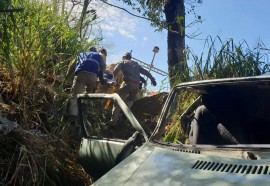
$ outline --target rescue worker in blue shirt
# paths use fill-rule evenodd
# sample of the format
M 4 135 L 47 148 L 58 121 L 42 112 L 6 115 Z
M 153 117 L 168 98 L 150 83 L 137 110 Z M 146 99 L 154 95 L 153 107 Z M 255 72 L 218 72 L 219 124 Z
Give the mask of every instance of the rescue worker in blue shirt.
M 102 84 L 106 84 L 106 82 L 103 77 L 103 71 L 105 70 L 106 66 L 106 59 L 107 53 L 105 49 L 100 49 L 99 53 L 92 51 L 81 53 L 78 55 L 77 62 L 75 70 L 75 76 L 73 82 L 72 89 L 71 87 L 72 95 L 72 100 L 70 103 L 69 111 L 70 115 L 76 116 L 78 115 L 77 100 L 77 94 L 80 94 L 85 92 L 89 93 L 93 93 L 95 89 L 96 85 L 97 78 L 100 78 L 99 79 Z

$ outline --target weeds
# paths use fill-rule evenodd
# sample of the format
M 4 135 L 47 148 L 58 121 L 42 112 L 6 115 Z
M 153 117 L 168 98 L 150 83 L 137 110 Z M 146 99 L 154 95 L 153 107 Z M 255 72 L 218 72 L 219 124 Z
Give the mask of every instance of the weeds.
M 45 142 L 44 140 L 35 141 L 36 138 L 29 134 L 20 133 L 19 131 L 10 134 L 11 136 L 0 135 L 1 139 L 0 164 L 1 162 L 0 177 L 0 185 L 68 185 L 80 185 L 84 183 L 90 185 L 91 178 L 82 171 L 83 169 L 75 163 L 72 149 L 68 148 L 65 143 L 60 143 L 60 139 L 68 139 L 69 136 L 65 136 L 66 130 L 66 126 L 61 118 L 63 116 L 62 109 L 65 105 L 64 101 L 68 96 L 63 89 L 63 82 L 57 82 L 56 76 L 66 74 L 69 63 L 77 56 L 78 52 L 85 51 L 99 39 L 90 40 L 86 37 L 80 37 L 76 30 L 69 24 L 68 19 L 64 14 L 59 14 L 50 7 L 49 1 L 27 1 L 13 0 L 11 6 L 18 7 L 23 7 L 24 11 L 15 13 L 5 12 L 0 13 L 0 94 L 1 105 L 6 104 L 10 106 L 7 112 L 19 125 L 19 127 L 27 130 L 32 129 L 38 129 L 45 133 L 49 133 L 50 140 Z M 69 176 L 70 172 L 75 177 Z M 74 178 L 79 180 L 70 181 Z M 81 174 L 79 179 L 77 174 Z M 10 149 L 6 149 L 7 145 Z
M 206 56 L 203 52 L 200 56 L 195 55 L 191 50 L 187 50 L 188 59 L 190 59 L 189 63 L 190 64 L 190 73 L 193 80 L 212 79 L 221 78 L 236 77 L 240 77 L 253 76 L 260 75 L 270 70 L 269 68 L 268 53 L 264 53 L 263 50 L 264 44 L 260 41 L 255 48 L 251 49 L 250 48 L 246 41 L 244 41 L 237 46 L 232 39 L 222 42 L 219 37 L 213 40 L 210 36 L 205 43 L 205 47 L 209 47 L 206 49 Z M 220 49 L 218 50 L 215 45 L 220 45 Z

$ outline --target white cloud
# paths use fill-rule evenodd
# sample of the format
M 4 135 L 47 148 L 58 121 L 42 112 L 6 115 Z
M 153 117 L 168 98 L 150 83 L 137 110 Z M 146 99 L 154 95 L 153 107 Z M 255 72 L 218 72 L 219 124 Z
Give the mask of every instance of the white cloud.
M 102 24 L 102 30 L 110 31 L 113 32 L 117 30 L 115 26 L 110 25 Z
M 129 38 L 136 40 L 135 36 L 128 31 L 124 29 L 119 29 L 119 32 L 121 35 L 126 37 Z
M 102 19 L 99 25 L 102 30 L 103 33 L 109 36 L 113 36 L 117 33 L 118 33 L 124 37 L 136 40 L 135 34 L 136 32 L 137 20 L 134 18 L 127 16 L 129 15 L 123 12 L 123 11 L 113 7 L 104 5 L 103 3 L 103 6 L 98 8 L 97 11 L 97 15 Z
M 147 37 L 143 37 L 143 41 L 147 41 L 149 39 Z
M 131 39 L 136 40 L 135 33 L 136 33 L 136 29 L 138 22 L 138 20 L 122 10 L 116 8 L 108 5 L 98 0 L 92 0 L 89 7 L 87 8 L 90 10 L 96 10 L 96 12 L 98 16 L 98 20 L 95 21 L 96 23 L 92 25 L 94 30 L 94 31 L 98 31 L 101 29 L 103 34 L 107 36 L 112 37 L 116 35 L 117 33 L 124 37 Z M 79 6 L 75 6 L 75 10 L 74 10 L 72 15 L 79 15 L 81 11 L 82 6 L 77 5 Z M 114 0 L 109 0 L 108 2 L 112 4 L 118 3 Z M 124 5 L 120 5 L 120 7 L 122 6 Z

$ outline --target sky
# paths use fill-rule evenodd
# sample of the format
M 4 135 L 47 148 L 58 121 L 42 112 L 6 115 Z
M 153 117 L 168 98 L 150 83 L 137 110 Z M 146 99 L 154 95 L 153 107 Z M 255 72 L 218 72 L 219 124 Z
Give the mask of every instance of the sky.
M 245 40 L 251 48 L 255 47 L 259 40 L 263 42 L 266 48 L 270 47 L 270 38 L 269 34 L 270 26 L 270 13 L 269 9 L 270 5 L 270 0 L 261 0 L 257 1 L 251 0 L 204 0 L 202 5 L 195 9 L 197 15 L 201 16 L 202 22 L 190 28 L 186 28 L 186 34 L 190 34 L 196 31 L 201 34 L 195 39 L 190 39 L 186 38 L 186 44 L 196 55 L 200 55 L 203 51 L 205 40 L 210 37 L 214 38 L 218 36 L 224 41 L 232 38 L 235 43 L 240 43 Z M 168 73 L 167 58 L 167 31 L 155 32 L 155 30 L 148 21 L 133 16 L 120 9 L 118 9 L 104 5 L 98 9 L 98 15 L 104 19 L 98 24 L 102 31 L 103 40 L 102 45 L 108 50 L 107 64 L 114 63 L 120 60 L 124 53 L 132 51 L 132 56 L 148 64 L 153 61 L 153 66 Z M 158 84 L 154 87 L 148 84 L 147 89 L 154 90 L 169 91 L 168 79 L 158 74 L 151 72 L 156 79 Z M 186 14 L 186 25 L 192 22 L 195 18 L 193 14 Z M 109 0 L 110 3 L 118 5 L 129 10 L 131 9 L 115 0 Z M 154 61 L 153 58 L 154 55 L 153 50 L 154 46 L 158 46 L 160 50 L 155 56 Z M 138 15 L 135 11 L 133 13 Z

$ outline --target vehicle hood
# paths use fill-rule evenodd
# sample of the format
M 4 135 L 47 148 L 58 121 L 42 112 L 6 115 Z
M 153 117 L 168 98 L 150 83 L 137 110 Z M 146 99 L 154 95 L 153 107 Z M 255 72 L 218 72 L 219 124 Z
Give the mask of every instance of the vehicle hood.
M 147 142 L 139 149 L 123 161 L 94 183 L 93 185 L 103 185 L 101 186 L 110 185 L 125 185 L 130 186 L 134 185 L 138 186 L 147 185 L 151 186 L 155 185 L 171 185 L 169 186 L 178 185 L 186 185 L 190 186 L 207 185 L 213 186 L 220 185 L 218 186 L 245 185 L 269 185 L 270 181 L 269 169 L 270 161 L 268 160 L 248 160 L 219 157 L 219 156 L 197 154 L 200 152 L 191 153 L 193 152 L 183 152 L 157 146 L 149 142 Z M 216 165 L 220 166 L 220 169 L 217 168 L 213 169 Z M 232 168 L 240 170 L 231 171 Z M 201 165 L 197 165 L 199 161 Z M 213 166 L 208 166 L 213 163 Z

